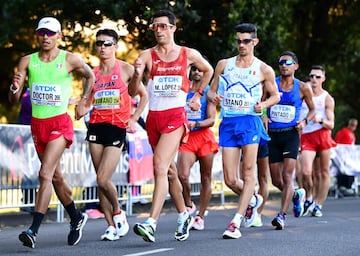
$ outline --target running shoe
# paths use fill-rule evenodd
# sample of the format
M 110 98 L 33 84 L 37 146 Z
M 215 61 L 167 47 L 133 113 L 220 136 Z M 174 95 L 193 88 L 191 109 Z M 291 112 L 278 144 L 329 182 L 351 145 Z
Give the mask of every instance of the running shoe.
M 194 218 L 194 222 L 192 226 L 192 229 L 197 230 L 204 230 L 204 222 L 203 218 L 202 218 L 199 216 L 195 216 Z
M 312 211 L 311 216 L 316 217 L 322 217 L 323 215 L 319 206 L 319 205 L 316 204 L 313 210 Z
M 152 225 L 147 222 L 143 222 L 145 223 L 136 223 L 133 228 L 133 229 L 135 233 L 136 234 L 142 237 L 144 241 L 149 242 L 155 242 L 154 231 L 155 233 L 156 228 Z
M 251 227 L 262 227 L 263 225 L 261 217 L 261 214 L 258 214 L 256 211 L 255 216 L 253 223 L 252 223 Z
M 68 245 L 76 245 L 80 240 L 82 236 L 82 231 L 87 221 L 88 217 L 86 213 L 83 213 L 82 212 L 81 217 L 78 221 L 74 223 L 70 223 L 70 231 L 68 235 Z
M 246 211 L 245 216 L 244 225 L 247 227 L 253 226 L 252 225 L 254 221 L 256 213 L 257 215 L 257 210 L 261 205 L 263 201 L 263 197 L 261 195 L 257 194 L 258 195 L 253 195 L 251 200 Z
M 31 248 L 35 248 L 36 234 L 35 235 L 31 229 L 26 230 L 28 231 L 24 231 L 20 234 L 19 235 L 19 239 L 23 244 L 23 245 Z
M 104 215 L 104 213 L 103 213 L 97 209 L 88 209 L 87 211 L 86 209 L 86 214 L 87 214 L 89 219 L 97 219 L 106 217 Z
M 106 241 L 112 241 L 119 240 L 119 235 L 118 235 L 115 227 L 113 226 L 109 226 L 106 230 L 104 234 L 101 236 L 101 240 Z
M 308 215 L 311 211 L 313 207 L 313 201 L 309 202 L 311 201 L 307 200 L 304 202 L 304 208 L 303 215 L 301 216 L 305 216 Z
M 280 214 L 279 212 L 276 217 L 271 221 L 272 225 L 277 229 L 275 230 L 280 230 L 284 229 L 285 225 L 285 216 Z
M 179 241 L 183 241 L 187 239 L 189 236 L 189 231 L 193 225 L 194 221 L 194 219 L 189 213 L 188 216 L 185 220 L 182 217 L 182 216 L 178 218 L 177 224 L 177 228 L 175 232 L 175 239 Z
M 192 215 L 195 213 L 197 208 L 196 207 L 195 203 L 193 201 L 191 207 L 186 206 L 186 209 L 189 214 Z
M 126 216 L 125 211 L 122 210 L 121 213 L 113 216 L 113 220 L 115 224 L 117 234 L 119 237 L 123 237 L 124 236 L 128 233 L 129 229 L 129 224 L 128 224 Z
M 305 190 L 302 188 L 298 189 L 297 188 L 294 192 L 293 201 L 293 212 L 295 217 L 299 217 L 303 215 L 304 211 L 305 194 L 306 194 Z
M 235 223 L 231 222 L 232 223 L 229 223 L 224 233 L 223 234 L 223 238 L 226 239 L 237 239 L 241 237 L 242 236 L 240 230 L 239 231 L 239 227 L 236 226 Z

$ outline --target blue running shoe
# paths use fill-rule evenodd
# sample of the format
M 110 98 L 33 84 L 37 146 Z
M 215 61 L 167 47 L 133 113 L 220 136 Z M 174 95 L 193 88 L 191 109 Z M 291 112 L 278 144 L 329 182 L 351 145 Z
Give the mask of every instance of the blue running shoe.
M 293 202 L 293 212 L 295 217 L 299 217 L 303 215 L 304 211 L 305 194 L 306 194 L 305 190 L 302 188 L 301 188 L 294 191 Z
M 276 230 L 280 230 L 284 229 L 285 225 L 285 215 L 281 215 L 279 212 L 276 217 L 271 221 L 273 222 L 271 222 L 273 226 L 274 226 Z
M 36 234 L 35 235 L 31 229 L 26 230 L 28 231 L 24 231 L 20 234 L 19 235 L 19 239 L 23 244 L 23 245 L 31 248 L 35 248 Z
M 310 202 L 309 200 L 306 200 L 304 204 L 304 208 L 303 215 L 301 216 L 305 216 L 309 214 L 310 211 L 311 213 L 313 206 L 313 201 Z

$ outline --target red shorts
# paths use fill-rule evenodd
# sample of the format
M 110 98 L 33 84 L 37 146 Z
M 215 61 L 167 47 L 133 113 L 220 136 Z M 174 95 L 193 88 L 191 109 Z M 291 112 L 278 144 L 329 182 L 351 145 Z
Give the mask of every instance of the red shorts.
M 149 142 L 152 147 L 156 146 L 160 138 L 161 134 L 166 133 L 170 133 L 175 130 L 182 126 L 185 126 L 185 131 L 182 138 L 182 143 L 186 143 L 189 131 L 187 120 L 187 116 L 184 108 L 182 107 L 180 108 L 176 108 L 167 110 L 159 111 L 149 111 L 146 122 L 146 129 L 148 136 Z
M 190 133 L 189 136 L 187 143 L 183 144 L 179 147 L 179 152 L 187 152 L 194 153 L 197 157 L 201 157 L 206 156 L 212 153 L 216 154 L 218 152 L 219 146 L 217 142 L 216 141 L 214 134 L 209 127 L 204 129 L 198 130 Z
M 326 150 L 336 146 L 336 142 L 332 139 L 331 134 L 331 130 L 325 129 L 321 129 L 310 133 L 302 134 L 301 137 L 301 151 L 306 150 L 319 152 L 320 151 Z
M 47 143 L 58 138 L 63 135 L 67 142 L 66 148 L 69 148 L 72 143 L 73 138 L 74 134 L 73 125 L 72 121 L 69 115 L 66 113 L 61 115 L 49 118 L 44 119 L 32 118 L 31 123 L 31 130 L 35 147 L 37 152 L 41 154 L 44 153 Z

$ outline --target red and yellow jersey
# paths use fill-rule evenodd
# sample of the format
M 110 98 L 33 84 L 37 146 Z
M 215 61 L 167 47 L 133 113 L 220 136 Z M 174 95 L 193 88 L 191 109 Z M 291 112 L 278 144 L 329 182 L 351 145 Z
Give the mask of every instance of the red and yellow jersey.
M 117 60 L 112 74 L 104 76 L 100 74 L 99 66 L 94 69 L 95 76 L 96 78 L 92 93 L 94 99 L 93 104 L 93 108 L 89 122 L 90 123 L 108 123 L 112 124 L 121 128 L 126 128 L 129 119 L 131 114 L 131 98 L 128 92 L 128 88 L 126 84 L 122 81 L 121 76 L 121 62 Z

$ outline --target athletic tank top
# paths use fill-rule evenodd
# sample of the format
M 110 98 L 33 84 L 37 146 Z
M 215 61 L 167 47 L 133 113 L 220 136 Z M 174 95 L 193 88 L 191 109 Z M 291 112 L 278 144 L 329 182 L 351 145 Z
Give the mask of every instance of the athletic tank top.
M 103 76 L 100 74 L 99 65 L 94 69 L 94 73 L 96 78 L 95 83 L 93 89 L 93 98 L 94 96 L 93 108 L 89 122 L 90 123 L 109 123 L 118 127 L 123 128 L 127 128 L 127 123 L 130 117 L 131 109 L 131 98 L 128 93 L 128 88 L 126 84 L 122 81 L 121 76 L 121 62 L 117 59 L 112 74 L 107 75 Z
M 150 78 L 147 87 L 148 87 L 149 103 L 149 110 L 156 111 L 164 110 L 181 107 L 184 107 L 186 103 L 186 97 L 190 87 L 190 82 L 188 78 L 187 59 L 186 49 L 182 46 L 178 58 L 174 61 L 168 62 L 162 61 L 153 48 L 151 49 L 152 63 L 152 68 L 150 74 Z
M 271 121 L 268 125 L 270 129 L 271 128 L 286 128 L 296 126 L 299 119 L 301 109 L 302 105 L 302 101 L 300 93 L 300 81 L 295 78 L 293 87 L 291 91 L 283 91 L 280 85 L 281 78 L 277 76 L 276 81 L 278 86 L 278 90 L 281 95 L 279 103 L 271 107 L 267 110 L 268 116 Z
M 323 119 L 324 120 L 326 120 L 325 101 L 328 94 L 328 92 L 324 90 L 319 96 L 313 96 L 313 101 L 315 106 L 316 112 L 316 116 Z M 303 128 L 302 133 L 304 134 L 313 132 L 324 128 L 321 124 L 310 121 L 309 121 L 307 125 Z M 304 116 L 306 116 L 309 110 L 305 101 L 302 105 L 302 110 L 301 110 L 304 114 Z
M 261 115 L 261 113 L 256 113 L 254 109 L 256 102 L 261 101 L 262 91 L 261 74 L 260 69 L 261 61 L 255 57 L 253 62 L 249 68 L 240 68 L 236 66 L 236 55 L 228 60 L 224 70 L 224 74 L 220 76 L 218 94 L 224 96 L 221 104 L 224 117 L 230 117 L 248 115 Z
M 52 62 L 44 62 L 39 59 L 39 53 L 37 52 L 30 55 L 30 58 L 28 70 L 30 94 L 32 105 L 32 116 L 41 119 L 57 116 L 67 112 L 69 99 L 71 94 L 72 84 L 72 77 L 69 73 L 66 67 L 66 52 L 61 49 L 58 55 Z
M 191 110 L 188 105 L 187 103 L 185 106 L 185 111 L 187 112 L 187 116 L 189 121 L 202 121 L 206 119 L 207 119 L 207 103 L 206 94 L 210 87 L 209 88 L 209 84 L 204 90 L 204 94 L 203 95 L 200 99 L 200 103 L 201 105 L 199 110 L 195 111 Z M 191 91 L 187 94 L 187 102 L 194 96 L 195 92 Z M 199 130 L 202 128 L 195 128 L 191 130 L 192 131 L 190 132 Z

